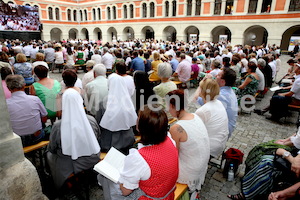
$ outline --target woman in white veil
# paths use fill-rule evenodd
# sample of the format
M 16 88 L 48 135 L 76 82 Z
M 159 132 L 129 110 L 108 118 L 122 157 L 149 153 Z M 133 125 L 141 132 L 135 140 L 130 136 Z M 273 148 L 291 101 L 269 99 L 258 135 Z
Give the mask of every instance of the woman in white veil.
M 48 146 L 47 159 L 54 182 L 57 189 L 61 188 L 66 180 L 72 173 L 76 174 L 84 170 L 90 169 L 99 161 L 100 147 L 97 138 L 100 138 L 100 128 L 95 119 L 91 116 L 85 114 L 83 104 L 83 100 L 79 92 L 69 85 L 68 89 L 64 93 L 62 97 L 62 119 L 58 121 L 53 125 L 50 136 L 50 142 Z M 75 83 L 77 78 L 76 74 L 68 71 L 65 75 L 64 79 L 70 83 Z
M 134 135 L 132 127 L 136 125 L 137 115 L 126 85 L 124 78 L 116 74 L 111 74 L 108 79 L 108 85 L 109 89 L 106 110 L 101 120 L 100 124 L 101 128 L 101 134 L 100 143 L 102 152 L 108 151 L 112 146 L 116 148 L 125 153 L 128 153 L 129 149 L 134 143 Z

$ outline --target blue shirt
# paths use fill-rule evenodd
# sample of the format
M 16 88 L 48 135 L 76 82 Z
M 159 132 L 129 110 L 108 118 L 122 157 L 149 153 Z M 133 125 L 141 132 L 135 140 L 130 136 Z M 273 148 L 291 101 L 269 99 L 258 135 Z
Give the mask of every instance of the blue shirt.
M 170 62 L 172 69 L 173 72 L 175 72 L 179 63 L 177 59 L 173 58 Z
M 221 101 L 226 110 L 228 118 L 228 123 L 229 135 L 228 139 L 230 137 L 236 126 L 236 122 L 238 114 L 238 107 L 237 98 L 234 92 L 231 87 L 227 86 L 222 86 L 224 87 L 220 87 L 220 93 L 218 99 L 219 100 Z M 200 97 L 198 97 L 197 102 L 201 105 L 205 104 L 204 103 L 202 98 Z
M 132 64 L 131 68 L 135 71 L 137 70 L 141 71 L 145 71 L 145 67 L 144 60 L 142 58 L 138 57 L 137 57 L 132 60 Z

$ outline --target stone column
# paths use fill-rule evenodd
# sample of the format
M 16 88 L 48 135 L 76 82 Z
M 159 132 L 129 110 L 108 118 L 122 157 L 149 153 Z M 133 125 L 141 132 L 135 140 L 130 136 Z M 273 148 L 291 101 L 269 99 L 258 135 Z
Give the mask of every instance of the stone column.
M 173 17 L 173 5 L 172 0 L 170 0 L 169 3 L 169 17 Z
M 244 12 L 245 14 L 248 13 L 249 5 L 250 0 L 249 2 L 249 0 L 245 0 L 244 8 Z
M 1 180 L 0 195 L 2 199 L 47 199 L 42 193 L 40 182 L 35 167 L 26 159 L 24 159 L 24 155 L 20 137 L 18 135 L 14 134 L 11 127 L 9 114 L 7 109 L 6 102 L 2 86 L 2 81 L 0 77 L 1 84 L 0 87 L 0 114 L 1 118 L 0 123 L 0 152 L 1 156 L 0 163 L 0 174 Z
M 150 18 L 150 4 L 149 3 L 146 7 L 147 9 L 147 13 L 146 11 L 147 15 L 146 18 Z
M 214 0 L 212 0 L 210 4 L 210 11 L 209 15 L 214 15 L 214 10 L 215 4 Z
M 276 3 L 277 5 L 277 0 L 272 0 L 270 11 L 270 13 L 274 12 L 275 11 Z
M 260 14 L 261 13 L 262 5 L 263 0 L 258 0 L 257 5 L 257 7 L 256 14 Z
M 227 0 L 222 0 L 221 9 L 221 13 L 220 14 L 221 16 L 225 15 L 226 1 Z
M 238 0 L 234 0 L 233 7 L 232 15 L 235 15 L 236 13 L 237 8 Z
M 195 16 L 196 6 L 196 1 L 194 0 L 192 0 L 192 5 L 191 12 L 191 16 Z
M 291 0 L 287 0 L 285 1 L 284 12 L 286 12 L 287 13 L 289 9 L 290 3 Z

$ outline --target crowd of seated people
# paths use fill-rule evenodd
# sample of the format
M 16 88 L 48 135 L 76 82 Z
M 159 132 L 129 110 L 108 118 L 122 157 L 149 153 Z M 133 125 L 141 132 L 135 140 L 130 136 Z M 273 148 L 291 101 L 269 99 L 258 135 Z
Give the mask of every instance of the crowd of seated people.
M 121 185 L 114 184 L 102 176 L 98 177 L 104 191 L 105 199 L 117 199 L 130 194 L 139 188 L 151 197 L 173 199 L 175 182 L 188 184 L 189 193 L 199 193 L 203 185 L 210 157 L 218 158 L 224 150 L 228 139 L 234 132 L 238 114 L 238 99 L 245 95 L 254 95 L 259 91 L 265 93 L 271 86 L 277 71 L 278 52 L 274 46 L 259 48 L 247 46 L 235 46 L 207 43 L 173 43 L 150 41 L 132 43 L 133 46 L 126 46 L 126 41 L 115 44 L 103 44 L 65 41 L 65 44 L 37 41 L 36 45 L 42 51 L 28 50 L 28 46 L 34 47 L 33 42 L 22 45 L 20 41 L 9 42 L 9 56 L 3 51 L 0 55 L 1 77 L 6 80 L 2 87 L 7 87 L 6 95 L 13 131 L 21 136 L 24 147 L 49 138 L 43 131 L 47 118 L 53 123 L 47 157 L 52 175 L 57 188 L 61 187 L 70 174 L 79 172 L 90 168 L 99 161 L 99 153 L 108 151 L 112 146 L 128 155 L 120 180 Z M 192 114 L 188 112 L 185 103 L 186 94 L 178 89 L 173 79 L 186 84 L 193 78 L 198 88 L 194 99 L 202 106 Z M 298 78 L 300 66 L 293 61 L 286 78 L 295 74 L 296 79 L 287 96 L 292 96 L 291 101 L 298 98 Z M 55 72 L 57 65 L 63 65 L 62 82 L 49 78 L 49 71 Z M 141 144 L 139 150 L 133 149 L 135 132 L 141 135 Z M 82 82 L 77 75 L 76 64 L 86 66 Z M 170 127 L 170 135 L 167 136 L 168 114 L 179 120 Z M 145 106 L 151 104 L 151 100 L 164 105 L 155 111 L 149 109 L 159 105 Z M 29 96 L 24 93 L 24 86 L 32 84 Z M 168 174 L 170 169 L 165 166 L 166 161 L 172 163 L 172 173 Z M 154 185 L 153 183 L 164 179 L 167 185 Z M 230 198 L 246 197 L 242 194 L 230 196 Z M 166 154 L 160 154 L 157 150 L 167 149 Z M 162 170 L 155 170 L 158 160 Z M 151 81 L 152 79 L 161 83 L 155 86 Z M 28 112 L 32 115 L 32 121 L 28 121 Z M 134 163 L 140 163 L 141 167 L 132 167 Z M 236 95 L 232 87 L 238 87 Z M 189 146 L 196 146 L 200 148 L 189 149 Z M 149 160 L 149 154 L 156 154 Z M 201 155 L 196 160 L 193 155 Z M 79 141 L 76 137 L 86 138 Z M 163 102 L 157 101 L 163 97 Z M 25 115 L 20 118 L 20 113 Z M 35 53 L 35 57 L 29 56 Z

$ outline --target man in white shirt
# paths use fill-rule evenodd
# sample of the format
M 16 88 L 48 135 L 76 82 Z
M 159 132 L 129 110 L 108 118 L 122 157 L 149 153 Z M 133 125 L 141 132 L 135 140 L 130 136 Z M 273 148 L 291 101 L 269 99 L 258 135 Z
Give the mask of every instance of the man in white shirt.
M 99 110 L 100 109 L 100 103 L 104 104 L 107 96 L 108 94 L 108 82 L 106 77 L 106 67 L 102 64 L 97 64 L 96 66 L 95 64 L 93 71 L 95 79 L 87 84 L 85 90 L 85 103 L 87 107 L 87 109 L 91 114 L 95 116 Z
M 92 55 L 91 60 L 93 60 L 95 63 L 95 65 L 103 63 L 101 62 L 102 60 L 100 53 L 98 49 L 97 48 L 94 52 L 94 55 Z
M 28 43 L 24 43 L 23 51 L 25 55 L 27 58 L 28 60 L 30 57 L 30 53 L 32 49 L 32 47 L 31 43 L 27 44 Z
M 268 63 L 272 70 L 272 79 L 274 82 L 276 75 L 276 65 L 273 61 L 273 57 L 272 55 L 269 59 L 269 63 Z
M 107 51 L 109 51 L 107 47 L 104 47 L 103 49 L 102 64 L 106 67 L 107 71 L 108 72 L 112 70 L 112 67 L 115 61 L 115 58 Z
M 33 43 L 32 48 L 30 52 L 30 57 L 32 61 L 35 61 L 36 57 L 36 52 L 37 54 L 39 49 L 36 44 L 37 43 Z

